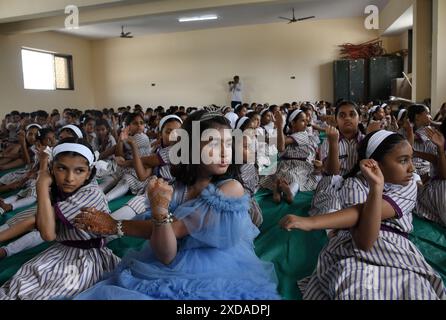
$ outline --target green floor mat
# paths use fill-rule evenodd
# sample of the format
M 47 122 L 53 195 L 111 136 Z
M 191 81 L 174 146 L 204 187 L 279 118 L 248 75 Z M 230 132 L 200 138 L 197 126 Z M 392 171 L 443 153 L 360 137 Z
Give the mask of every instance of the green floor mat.
M 319 253 L 328 240 L 325 231 L 305 232 L 299 230 L 288 232 L 280 228 L 278 223 L 282 217 L 288 214 L 293 214 L 301 216 L 306 216 L 311 204 L 313 192 L 304 192 L 298 193 L 292 205 L 289 205 L 284 202 L 279 205 L 275 204 L 272 200 L 271 194 L 266 191 L 262 190 L 255 196 L 259 202 L 263 212 L 264 222 L 260 228 L 261 233 L 255 241 L 255 250 L 257 254 L 262 260 L 269 261 L 274 263 L 279 282 L 278 291 L 284 299 L 301 299 L 301 294 L 295 282 L 311 274 L 315 268 Z
M 410 240 L 414 243 L 421 252 L 429 264 L 440 274 L 443 279 L 444 283 L 446 283 L 446 228 L 415 216 L 413 221 L 414 229 L 410 236 Z
M 112 241 L 107 245 L 117 256 L 122 257 L 131 249 L 139 250 L 142 247 L 146 240 L 142 239 L 135 238 L 129 237 L 123 237 L 123 238 Z M 133 196 L 125 196 L 114 201 L 110 203 L 109 207 L 112 212 L 122 207 L 126 202 L 130 200 Z

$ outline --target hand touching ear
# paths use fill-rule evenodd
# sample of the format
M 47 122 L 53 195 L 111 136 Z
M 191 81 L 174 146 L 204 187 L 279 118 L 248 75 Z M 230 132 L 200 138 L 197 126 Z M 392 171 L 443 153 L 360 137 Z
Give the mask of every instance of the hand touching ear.
M 375 160 L 371 159 L 365 159 L 360 162 L 360 167 L 361 171 L 367 180 L 370 186 L 384 186 L 384 177 L 378 164 Z

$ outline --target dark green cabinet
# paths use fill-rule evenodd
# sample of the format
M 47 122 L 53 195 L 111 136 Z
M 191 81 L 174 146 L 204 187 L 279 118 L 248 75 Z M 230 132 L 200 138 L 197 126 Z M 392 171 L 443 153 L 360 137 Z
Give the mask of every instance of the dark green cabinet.
M 335 101 L 340 99 L 353 101 L 356 102 L 360 102 L 364 101 L 365 95 L 365 60 L 361 59 L 356 60 L 338 60 L 334 62 L 334 93 Z
M 404 61 L 402 57 L 394 56 L 387 56 L 383 57 L 377 57 L 366 60 L 362 59 L 353 60 L 353 59 L 340 60 L 334 61 L 334 102 L 340 99 L 349 100 L 359 103 L 375 100 L 388 100 L 391 94 L 391 87 L 392 79 L 403 77 L 402 73 L 404 69 Z
M 368 100 L 388 100 L 391 93 L 391 85 L 392 79 L 399 78 L 403 78 L 404 65 L 404 61 L 402 57 L 394 56 L 387 57 L 377 57 L 369 59 L 368 66 Z

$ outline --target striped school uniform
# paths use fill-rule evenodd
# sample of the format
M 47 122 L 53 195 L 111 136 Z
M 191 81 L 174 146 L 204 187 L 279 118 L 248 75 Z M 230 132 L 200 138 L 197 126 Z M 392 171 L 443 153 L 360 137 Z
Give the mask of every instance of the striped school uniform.
M 115 173 L 115 177 L 120 180 L 124 180 L 129 186 L 132 194 L 138 195 L 143 193 L 145 188 L 147 184 L 147 180 L 141 182 L 138 177 L 134 168 L 130 167 L 123 168 L 119 166 Z M 151 153 L 151 146 L 149 137 L 145 133 L 140 133 L 133 136 L 134 139 L 138 147 L 139 155 L 140 157 L 149 156 Z M 125 159 L 133 159 L 131 149 L 125 147 Z
M 256 163 L 259 169 L 257 170 L 261 173 L 273 164 L 277 158 L 278 154 L 277 146 L 272 142 L 273 139 L 277 139 L 277 134 L 273 134 L 274 132 L 274 128 L 268 128 L 260 127 L 256 129 L 256 138 L 255 142 L 256 158 Z
M 312 201 L 312 205 L 309 214 L 311 216 L 333 212 L 341 209 L 341 203 L 339 197 L 339 191 L 341 188 L 344 180 L 343 177 L 350 172 L 358 161 L 358 146 L 364 137 L 362 133 L 359 132 L 354 139 L 349 140 L 340 135 L 338 146 L 339 152 L 340 171 L 339 175 L 324 175 L 318 185 Z M 325 139 L 321 146 L 321 158 L 324 163 L 327 161 L 329 149 L 329 144 L 328 139 Z
M 251 217 L 252 222 L 258 227 L 263 223 L 263 218 L 262 211 L 258 203 L 255 198 L 255 194 L 258 190 L 259 186 L 259 176 L 257 167 L 253 164 L 244 164 L 240 166 L 240 173 L 239 177 L 240 181 L 244 188 L 246 194 L 250 194 L 250 206 L 249 213 Z
M 171 147 L 169 146 L 167 147 L 159 147 L 155 152 L 160 162 L 160 165 L 154 168 L 154 170 L 153 174 L 160 178 L 162 178 L 166 181 L 171 183 L 174 179 L 171 173 L 170 167 L 171 163 L 170 159 L 169 154 Z
M 110 249 L 104 247 L 105 241 L 94 234 L 73 227 L 73 220 L 79 213 L 81 208 L 88 207 L 93 207 L 101 211 L 110 212 L 105 197 L 95 181 L 81 188 L 74 194 L 62 201 L 57 202 L 54 207 L 57 218 L 57 230 L 56 243 L 46 250 L 23 265 L 12 278 L 0 288 L 0 299 L 34 299 L 69 298 L 89 288 L 99 280 L 105 272 L 109 272 L 113 270 L 120 260 Z
M 36 155 L 37 151 L 36 147 L 33 145 L 29 148 L 28 149 L 29 155 L 31 159 L 31 163 L 26 165 L 25 168 L 16 170 L 12 172 L 6 174 L 1 177 L 0 178 L 0 184 L 5 185 L 15 182 L 25 177 L 26 174 L 32 169 L 38 167 L 38 158 Z
M 174 180 L 170 170 L 170 160 L 169 156 L 170 146 L 168 147 L 160 147 L 156 152 L 161 164 L 154 168 L 153 175 L 157 176 L 158 178 L 162 178 L 166 181 L 170 183 Z M 143 213 L 148 209 L 146 206 L 146 196 L 144 191 L 143 193 L 134 197 L 125 204 L 132 209 L 136 215 Z
M 23 220 L 27 219 L 27 218 L 35 216 L 37 211 L 37 206 L 34 206 L 26 210 L 20 212 L 15 215 L 6 221 L 5 224 L 6 224 L 10 227 Z
M 437 164 L 433 163 L 431 165 L 430 175 L 431 179 L 424 185 L 419 187 L 417 204 L 414 213 L 421 217 L 429 220 L 446 227 L 446 180 L 440 178 L 439 176 Z M 436 146 L 431 143 L 425 147 L 426 153 L 437 155 L 438 153 Z
M 115 172 L 118 166 L 117 165 L 116 161 L 114 159 L 114 155 L 110 155 L 108 158 L 100 160 L 106 162 L 107 164 L 106 168 L 101 169 L 97 170 L 96 174 L 96 178 L 100 179 L 106 176 L 111 175 Z M 114 137 L 110 134 L 109 135 L 107 139 L 107 142 L 103 147 L 100 143 L 98 137 L 95 136 L 93 140 L 92 141 L 91 145 L 94 151 L 97 152 L 101 153 L 111 148 L 116 145 L 116 141 Z
M 308 134 L 315 148 L 318 148 L 320 144 L 319 131 L 315 130 L 314 129 L 311 125 L 307 127 L 306 131 Z M 315 122 L 313 121 L 310 123 L 312 124 Z
M 425 127 L 417 129 L 414 135 L 414 142 L 413 149 L 418 152 L 429 153 L 432 149 L 432 143 L 427 136 L 425 132 Z M 414 157 L 413 159 L 413 163 L 416 169 L 416 173 L 422 177 L 423 176 L 429 174 L 430 170 L 430 165 L 429 161 L 420 158 Z
M 446 290 L 441 278 L 426 261 L 421 253 L 408 238 L 408 234 L 413 230 L 411 212 L 415 206 L 417 191 L 416 183 L 413 179 L 408 186 L 385 184 L 383 195 L 383 200 L 387 201 L 395 210 L 396 217 L 382 221 L 378 239 L 370 251 L 363 251 L 357 248 L 349 230 L 341 230 L 333 237 L 329 241 L 325 248 L 321 251 L 316 269 L 312 275 L 298 282 L 304 299 L 367 300 L 421 300 L 446 299 Z M 365 179 L 361 174 L 356 177 L 347 179 L 341 192 L 341 196 L 344 200 L 343 206 L 346 207 L 366 201 L 369 188 Z
M 278 178 L 282 178 L 290 185 L 297 182 L 300 191 L 311 191 L 316 189 L 319 180 L 317 176 L 313 174 L 314 168 L 313 162 L 316 156 L 316 149 L 313 142 L 307 132 L 301 132 L 295 133 L 290 136 L 294 141 L 294 143 L 287 146 L 285 151 L 280 160 L 275 174 L 269 175 L 261 178 L 260 183 L 261 187 L 272 190 L 275 182 Z

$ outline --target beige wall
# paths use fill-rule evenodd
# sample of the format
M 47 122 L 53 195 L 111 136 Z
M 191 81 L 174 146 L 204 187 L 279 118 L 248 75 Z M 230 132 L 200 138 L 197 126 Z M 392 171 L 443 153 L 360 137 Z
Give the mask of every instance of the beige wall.
M 16 36 L 0 36 L 0 117 L 10 111 L 15 109 L 21 111 L 35 110 L 39 108 L 49 110 L 53 108 L 74 107 L 84 108 L 95 104 L 94 93 L 92 84 L 91 57 L 91 45 L 90 41 L 63 35 L 57 33 L 50 32 L 46 33 L 39 33 Z M 21 59 L 21 46 L 74 55 L 73 56 L 74 77 L 75 91 L 67 91 L 25 90 L 23 84 L 23 79 Z
M 438 111 L 442 103 L 446 102 L 446 57 L 444 53 L 446 52 L 446 22 L 444 18 L 446 15 L 446 1 L 442 0 L 434 0 L 433 21 L 433 39 L 432 62 L 432 110 L 434 114 Z
M 432 0 L 416 0 L 414 4 L 413 53 L 413 81 L 412 100 L 417 101 L 422 101 L 427 98 L 431 97 L 432 54 Z
M 402 49 L 403 49 L 402 37 L 398 35 L 396 36 L 392 36 L 382 37 L 383 43 L 384 48 L 385 48 L 387 53 L 393 53 Z
M 386 49 L 387 53 L 393 53 L 404 49 L 408 50 L 408 31 L 405 31 L 401 33 L 401 34 L 393 36 L 382 37 L 383 43 L 384 48 Z M 404 69 L 407 75 L 408 71 L 408 56 L 406 56 L 404 60 Z
M 244 101 L 279 103 L 295 100 L 333 99 L 333 61 L 339 57 L 338 45 L 346 42 L 359 43 L 376 38 L 378 32 L 365 30 L 362 17 L 353 19 L 309 21 L 291 25 L 282 23 L 226 28 L 140 37 L 132 39 L 114 39 L 93 42 L 93 59 L 96 100 L 99 107 L 124 105 L 138 103 L 147 106 L 182 104 L 187 106 L 211 104 L 228 104 L 230 99 L 227 90 L 227 83 L 235 73 L 240 75 L 244 88 Z M 296 80 L 291 80 L 290 76 L 296 76 Z M 157 83 L 154 88 L 150 83 Z

